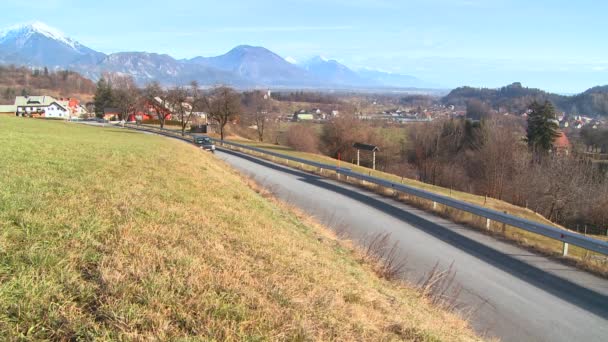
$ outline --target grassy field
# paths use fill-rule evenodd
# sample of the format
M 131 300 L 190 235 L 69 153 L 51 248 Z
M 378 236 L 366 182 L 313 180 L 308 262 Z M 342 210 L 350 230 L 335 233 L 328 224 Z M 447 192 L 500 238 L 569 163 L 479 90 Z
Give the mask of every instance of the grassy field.
M 449 189 L 394 175 L 344 162 L 340 162 L 340 166 L 350 168 L 354 171 L 389 180 L 475 204 L 479 205 L 534 221 L 555 226 L 561 229 L 565 228 L 556 225 L 542 216 L 528 209 L 513 205 L 503 201 Z M 524 246 L 534 249 L 552 256 L 560 257 L 563 245 L 561 242 L 551 239 L 513 227 L 504 227 L 500 224 L 495 223 L 490 227 L 492 233 L 502 238 L 506 238 Z M 608 276 L 608 260 L 603 256 L 575 246 L 570 246 L 568 257 L 562 260 L 574 263 L 583 268 L 603 276 Z M 232 141 L 255 147 L 304 159 L 332 165 L 338 165 L 338 161 L 332 158 L 318 154 L 296 151 L 289 147 L 267 143 L 262 143 L 244 139 L 233 138 Z M 439 206 L 437 212 L 456 221 L 485 229 L 485 221 L 472 215 Z M 428 202 L 415 200 L 419 204 L 428 209 Z M 593 236 L 597 238 L 606 240 L 605 236 Z
M 287 340 L 405 340 L 426 341 L 449 340 L 477 340 L 465 321 L 432 305 L 415 288 L 381 279 L 357 251 L 332 236 L 326 229 L 304 219 L 280 204 L 266 198 L 215 157 L 179 141 L 117 129 L 97 128 L 62 122 L 0 117 L 0 340 Z

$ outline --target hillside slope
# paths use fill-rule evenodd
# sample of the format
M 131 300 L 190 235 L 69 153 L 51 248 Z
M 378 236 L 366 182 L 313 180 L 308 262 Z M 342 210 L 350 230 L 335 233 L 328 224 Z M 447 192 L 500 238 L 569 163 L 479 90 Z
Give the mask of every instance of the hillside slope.
M 83 104 L 92 100 L 95 92 L 96 86 L 92 81 L 75 72 L 67 71 L 32 70 L 26 67 L 4 66 L 0 66 L 0 104 L 15 104 L 15 96 L 28 95 L 48 95 L 56 97 L 74 97 L 80 99 Z
M 498 89 L 465 87 L 460 87 L 453 90 L 441 100 L 445 104 L 450 105 L 465 106 L 467 102 L 473 99 L 480 100 L 489 104 L 495 109 L 501 109 L 517 113 L 521 113 L 528 109 L 533 100 L 542 102 L 546 100 L 551 101 L 559 110 L 572 114 L 580 114 L 594 116 L 608 116 L 608 86 L 600 86 L 592 88 L 580 94 L 569 96 L 551 93 L 539 89 L 524 87 L 518 82 Z
M 0 340 L 35 339 L 171 340 L 185 338 L 216 340 L 477 340 L 463 320 L 429 305 L 417 291 L 379 279 L 361 258 L 317 225 L 302 222 L 292 213 L 249 188 L 240 176 L 209 154 L 177 141 L 116 129 L 103 129 L 66 123 L 0 116 Z

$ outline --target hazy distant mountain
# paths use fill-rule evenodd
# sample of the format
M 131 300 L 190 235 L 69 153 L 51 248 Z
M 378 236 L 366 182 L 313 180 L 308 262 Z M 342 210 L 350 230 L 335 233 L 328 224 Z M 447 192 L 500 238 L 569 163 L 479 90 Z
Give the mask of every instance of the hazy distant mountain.
M 124 52 L 109 55 L 98 64 L 93 67 L 81 66 L 77 68 L 81 73 L 94 77 L 105 72 L 114 72 L 132 75 L 139 84 L 144 84 L 154 80 L 166 85 L 180 85 L 187 84 L 193 80 L 197 80 L 202 85 L 211 85 L 222 83 L 245 85 L 249 84 L 246 80 L 242 79 L 231 73 L 204 66 L 192 65 L 177 60 L 168 55 L 142 52 Z
M 203 85 L 225 84 L 242 88 L 260 86 L 295 88 L 376 88 L 385 86 L 396 87 L 416 87 L 426 84 L 412 76 L 407 76 L 368 72 L 356 72 L 333 60 L 327 60 L 317 57 L 298 66 L 293 57 L 287 60 L 264 48 L 244 45 L 236 47 L 224 55 L 213 57 L 198 57 L 188 60 L 177 60 L 167 55 L 143 52 L 124 52 L 107 55 L 93 50 L 64 35 L 60 31 L 38 22 L 10 27 L 0 33 L 0 64 L 11 64 L 74 70 L 94 80 L 98 79 L 104 72 L 114 72 L 132 75 L 140 85 L 155 80 L 165 85 L 187 84 L 194 79 Z
M 188 61 L 193 64 L 208 66 L 221 70 L 234 73 L 241 78 L 249 80 L 254 83 L 261 85 L 284 86 L 313 86 L 319 84 L 319 80 L 309 73 L 290 63 L 276 54 L 262 47 L 257 47 L 245 45 L 241 45 L 236 47 L 224 55 L 208 58 L 202 57 L 197 57 Z
M 364 77 L 336 61 L 327 59 L 320 56 L 317 56 L 299 65 L 300 66 L 328 84 L 337 85 L 364 86 L 377 86 L 381 84 L 372 80 L 364 78 Z
M 375 70 L 367 69 L 363 69 L 358 71 L 358 73 L 361 77 L 379 84 L 390 87 L 411 88 L 439 88 L 438 86 L 424 81 L 417 78 L 413 76 L 379 71 Z
M 39 22 L 35 22 L 29 24 L 19 25 L 8 28 L 0 33 L 0 54 L 3 60 L 8 63 L 35 65 L 53 67 L 59 66 L 60 67 L 72 64 L 94 64 L 105 58 L 104 54 L 95 51 L 65 36 L 59 31 L 44 24 Z

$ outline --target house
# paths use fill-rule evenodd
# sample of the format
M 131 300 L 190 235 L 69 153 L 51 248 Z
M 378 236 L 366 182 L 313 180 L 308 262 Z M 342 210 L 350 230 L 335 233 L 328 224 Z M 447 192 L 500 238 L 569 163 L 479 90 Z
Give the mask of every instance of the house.
M 568 138 L 564 132 L 560 130 L 560 134 L 556 139 L 553 144 L 554 149 L 557 155 L 558 154 L 563 154 L 568 155 L 570 151 L 572 146 Z
M 57 101 L 56 99 L 50 96 L 17 96 L 14 105 L 16 110 L 15 113 L 16 116 L 42 116 L 45 112 L 46 108 L 53 103 Z
M 67 101 L 55 101 L 48 105 L 41 116 L 47 118 L 57 118 L 68 119 L 71 117 L 71 113 L 67 104 Z
M 292 121 L 296 122 L 303 121 L 311 121 L 315 119 L 315 118 L 314 114 L 305 112 L 306 111 L 301 111 L 295 113 L 292 118 Z
M 87 113 L 86 109 L 82 107 L 77 99 L 65 98 L 55 99 L 54 97 L 43 95 L 45 96 L 20 96 L 16 97 L 14 106 L 13 115 L 22 116 L 68 119 L 79 117 Z
M 81 117 L 89 115 L 88 114 L 88 110 L 82 105 L 81 104 L 79 100 L 74 98 L 67 98 L 63 99 L 63 98 L 59 100 L 61 101 L 65 101 L 65 102 L 67 106 L 70 111 L 70 116 L 73 118 L 77 118 Z
M 118 118 L 120 117 L 120 111 L 118 108 L 114 108 L 108 107 L 109 108 L 104 108 L 103 119 L 110 121 L 114 121 L 119 119 Z
M 16 111 L 16 106 L 14 105 L 0 105 L 0 115 L 4 114 L 7 115 L 15 115 Z

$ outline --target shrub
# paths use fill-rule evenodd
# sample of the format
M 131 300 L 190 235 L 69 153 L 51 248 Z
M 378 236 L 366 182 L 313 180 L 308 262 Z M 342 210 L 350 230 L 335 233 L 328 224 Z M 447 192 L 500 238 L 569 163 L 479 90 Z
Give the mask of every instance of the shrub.
M 293 125 L 288 129 L 287 134 L 287 144 L 291 147 L 299 151 L 315 153 L 318 152 L 319 144 L 319 138 L 317 133 L 311 126 L 307 125 Z

